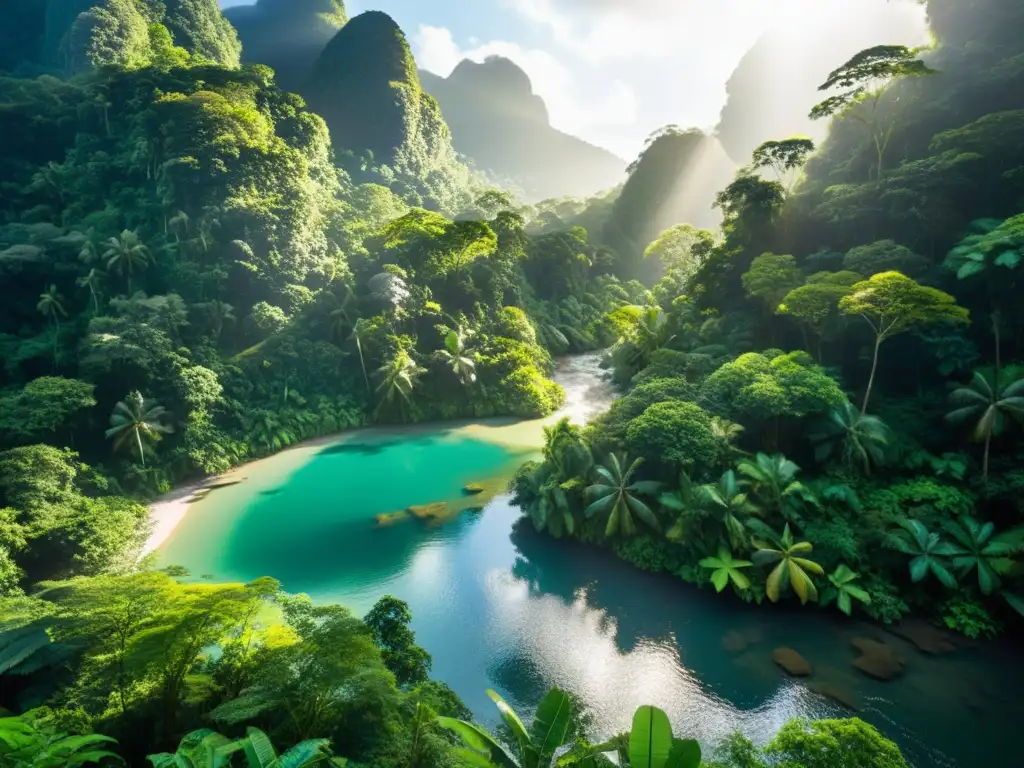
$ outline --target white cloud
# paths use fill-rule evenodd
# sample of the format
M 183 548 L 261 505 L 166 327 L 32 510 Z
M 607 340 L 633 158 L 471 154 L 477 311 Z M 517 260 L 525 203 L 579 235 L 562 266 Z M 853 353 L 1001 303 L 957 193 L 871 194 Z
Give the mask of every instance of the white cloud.
M 411 39 L 419 67 L 446 77 L 463 58 L 481 62 L 489 56 L 504 56 L 519 65 L 530 77 L 534 92 L 546 101 L 553 127 L 575 135 L 582 135 L 615 151 L 622 151 L 627 158 L 633 154 L 633 143 L 624 144 L 614 136 L 619 132 L 606 129 L 635 125 L 637 118 L 637 99 L 631 86 L 619 78 L 606 81 L 601 78 L 581 77 L 554 54 L 538 48 L 528 48 L 513 42 L 497 40 L 482 43 L 472 39 L 468 48 L 459 47 L 448 28 L 421 25 Z

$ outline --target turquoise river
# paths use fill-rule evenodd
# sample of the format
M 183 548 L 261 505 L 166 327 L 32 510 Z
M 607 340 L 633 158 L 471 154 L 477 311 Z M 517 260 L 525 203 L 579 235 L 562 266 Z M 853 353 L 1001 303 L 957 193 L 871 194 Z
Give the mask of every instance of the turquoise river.
M 932 657 L 876 626 L 797 606 L 750 607 L 663 575 L 646 574 L 593 549 L 536 535 L 529 526 L 512 528 L 519 516 L 503 490 L 518 464 L 537 454 L 542 422 L 421 427 L 404 430 L 362 430 L 328 441 L 301 446 L 235 471 L 238 484 L 222 487 L 187 505 L 187 513 L 159 548 L 160 563 L 183 565 L 196 577 L 238 581 L 273 575 L 291 592 L 305 592 L 318 601 L 341 603 L 362 614 L 382 595 L 392 593 L 411 604 L 418 641 L 433 655 L 432 675 L 450 684 L 485 724 L 497 719 L 484 690 L 493 686 L 522 712 L 529 712 L 549 686 L 558 684 L 584 697 L 593 712 L 596 737 L 625 727 L 638 704 L 653 703 L 667 710 L 677 732 L 697 737 L 708 748 L 736 728 L 760 743 L 791 716 L 825 717 L 850 715 L 835 699 L 850 701 L 862 716 L 899 743 L 915 766 L 1020 765 L 1016 736 L 1003 725 L 1020 718 L 1024 665 L 1009 647 L 993 644 Z M 569 393 L 565 413 L 582 422 L 612 400 L 593 355 L 563 360 L 556 375 Z M 881 639 L 907 657 L 906 674 L 891 683 L 867 679 L 849 664 L 855 653 L 848 643 L 857 636 Z M 456 513 L 471 502 L 460 494 L 466 482 L 483 482 L 482 511 L 468 510 L 443 523 L 414 519 L 379 525 L 376 515 L 445 500 Z M 786 678 L 770 659 L 773 648 L 793 646 L 813 664 L 814 674 L 802 683 Z

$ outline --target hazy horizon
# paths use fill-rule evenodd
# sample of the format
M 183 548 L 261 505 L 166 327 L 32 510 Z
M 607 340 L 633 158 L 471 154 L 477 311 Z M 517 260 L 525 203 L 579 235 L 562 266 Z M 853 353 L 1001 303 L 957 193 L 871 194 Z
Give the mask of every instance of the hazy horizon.
M 530 75 L 535 92 L 546 101 L 553 126 L 611 151 L 628 161 L 637 155 L 649 133 L 666 124 L 713 128 L 726 98 L 725 84 L 739 61 L 765 32 L 782 29 L 798 53 L 801 40 L 838 26 L 862 37 L 869 26 L 882 42 L 920 43 L 925 37 L 924 9 L 914 0 L 821 0 L 809 8 L 807 0 L 779 0 L 770 8 L 758 0 L 722 0 L 714 5 L 696 0 L 500 0 L 486 4 L 473 0 L 346 0 L 350 17 L 369 9 L 390 13 L 408 35 L 419 67 L 446 77 L 463 57 L 479 61 L 493 54 L 511 59 Z M 920 30 L 915 40 L 891 40 L 894 28 Z M 250 0 L 221 0 L 222 7 L 250 4 Z

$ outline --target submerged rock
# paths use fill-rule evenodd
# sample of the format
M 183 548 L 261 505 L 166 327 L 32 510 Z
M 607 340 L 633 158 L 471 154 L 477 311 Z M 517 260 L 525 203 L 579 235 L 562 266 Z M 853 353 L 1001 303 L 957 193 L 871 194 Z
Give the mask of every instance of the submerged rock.
M 393 512 L 377 514 L 375 518 L 378 527 L 384 527 L 389 526 L 409 518 L 409 512 L 406 510 L 393 511 Z
M 861 651 L 861 655 L 852 661 L 853 666 L 865 674 L 878 680 L 887 681 L 902 675 L 906 660 L 892 648 L 881 642 L 862 637 L 858 637 L 851 640 L 851 645 Z
M 887 628 L 889 632 L 912 643 L 921 651 L 931 654 L 941 654 L 954 652 L 957 648 L 951 633 L 922 619 L 907 618 Z
M 437 519 L 447 516 L 448 510 L 448 504 L 445 502 L 436 502 L 431 504 L 421 505 L 413 505 L 407 508 L 408 513 L 419 519 Z
M 477 495 L 483 493 L 485 490 L 485 486 L 480 483 L 468 483 L 463 488 L 463 493 L 466 495 Z
M 808 676 L 812 674 L 812 668 L 810 663 L 795 650 L 791 648 L 784 647 L 782 648 L 776 648 L 772 653 L 772 661 L 786 671 L 789 675 L 799 677 Z
M 739 630 L 733 629 L 728 631 L 724 636 L 721 642 L 722 647 L 727 651 L 733 653 L 741 653 L 751 646 L 761 641 L 761 634 L 759 629 L 755 628 L 749 628 L 745 630 Z
M 835 702 L 848 709 L 854 712 L 860 711 L 852 694 L 845 690 L 828 683 L 815 682 L 808 685 L 808 689 Z
M 244 477 L 243 478 L 218 480 L 210 483 L 204 487 L 208 491 L 240 484 L 249 478 Z
M 479 514 L 484 511 L 485 507 L 480 505 L 471 506 L 467 507 L 462 510 L 464 513 L 467 512 L 475 514 Z

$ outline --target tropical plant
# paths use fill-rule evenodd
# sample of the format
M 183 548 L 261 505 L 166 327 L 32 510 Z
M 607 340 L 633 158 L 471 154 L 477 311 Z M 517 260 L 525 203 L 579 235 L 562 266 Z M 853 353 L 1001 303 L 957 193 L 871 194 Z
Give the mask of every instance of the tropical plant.
M 734 559 L 732 554 L 726 547 L 720 547 L 717 556 L 703 558 L 698 563 L 701 567 L 712 570 L 711 581 L 717 592 L 721 593 L 731 580 L 737 589 L 744 591 L 750 587 L 750 580 L 741 570 L 753 565 L 752 561 Z
M 745 430 L 743 426 L 719 416 L 711 416 L 711 433 L 717 447 L 718 460 L 721 465 L 728 465 L 737 455 L 743 452 L 735 447 L 736 442 Z
M 640 496 L 656 494 L 660 487 L 659 483 L 648 481 L 632 482 L 633 476 L 644 460 L 637 458 L 630 463 L 628 458 L 610 454 L 604 465 L 593 466 L 598 481 L 586 488 L 586 495 L 594 500 L 585 509 L 586 518 L 590 518 L 599 514 L 608 516 L 605 531 L 605 537 L 635 534 L 637 529 L 634 516 L 656 531 L 660 530 L 660 524 L 654 512 L 641 500 Z M 628 463 L 628 469 L 623 469 Z
M 345 759 L 332 756 L 330 741 L 326 739 L 310 739 L 297 744 L 279 756 L 268 736 L 262 731 L 254 727 L 248 727 L 246 736 L 240 739 L 232 740 L 209 729 L 201 729 L 190 733 L 183 737 L 175 753 L 150 754 L 147 758 L 154 768 L 228 768 L 232 763 L 233 754 L 244 753 L 247 768 L 320 768 L 324 766 L 335 766 L 341 768 L 348 763 Z
M 658 500 L 663 508 L 675 514 L 675 520 L 665 533 L 666 538 L 671 541 L 682 541 L 686 536 L 689 523 L 700 515 L 701 510 L 700 505 L 701 501 L 699 497 L 700 487 L 691 478 L 684 468 L 679 474 L 677 484 L 675 489 L 661 493 Z
M 995 534 L 995 526 L 992 522 L 980 523 L 968 515 L 958 521 L 948 523 L 945 528 L 955 541 L 957 550 L 952 556 L 952 566 L 957 569 L 959 578 L 963 579 L 976 569 L 979 588 L 984 595 L 990 595 L 1001 587 L 1000 576 L 1008 573 L 1014 564 L 1010 556 L 1021 549 L 1024 529 L 1012 530 L 1002 534 Z
M 59 345 L 60 323 L 59 317 L 66 317 L 67 313 L 63 305 L 63 298 L 57 290 L 56 286 L 52 284 L 40 295 L 37 305 L 37 311 L 53 323 L 53 340 L 52 344 L 54 367 L 58 366 L 58 349 Z
M 700 768 L 702 757 L 700 746 L 695 740 L 674 738 L 668 718 L 664 711 L 656 707 L 648 706 L 640 706 L 634 715 L 628 741 L 628 750 L 625 755 L 620 754 L 620 764 L 627 764 L 632 768 Z
M 787 523 L 781 537 L 775 543 L 756 543 L 757 548 L 753 556 L 753 563 L 760 565 L 776 564 L 766 580 L 766 594 L 772 602 L 777 602 L 784 591 L 791 586 L 803 604 L 817 599 L 818 595 L 817 589 L 809 574 L 824 575 L 824 570 L 819 564 L 802 556 L 812 553 L 813 546 L 810 542 L 796 542 Z
M 988 484 L 990 449 L 992 438 L 1004 432 L 1007 416 L 1024 417 L 1024 375 L 1017 375 L 1005 385 L 997 379 L 993 381 L 980 372 L 975 371 L 970 386 L 956 388 L 950 395 L 950 400 L 957 408 L 945 417 L 955 425 L 973 421 L 972 440 L 984 443 L 983 462 L 983 483 Z
M 879 417 L 862 413 L 848 401 L 833 410 L 813 428 L 808 437 L 815 447 L 815 458 L 819 461 L 824 461 L 837 454 L 844 465 L 854 468 L 868 476 L 873 468 L 883 465 L 887 459 L 891 430 Z
M 87 275 L 81 276 L 76 279 L 76 284 L 80 287 L 88 289 L 93 306 L 94 315 L 99 315 L 99 296 L 104 278 L 107 276 L 105 272 L 92 267 Z
M 759 452 L 753 460 L 742 460 L 737 467 L 737 471 L 746 477 L 763 509 L 779 515 L 786 520 L 798 519 L 803 503 L 817 504 L 816 498 L 796 477 L 800 470 L 799 466 L 781 454 L 769 455 Z
M 102 255 L 106 262 L 107 269 L 115 272 L 126 279 L 127 289 L 127 294 L 131 296 L 133 275 L 137 272 L 144 270 L 150 263 L 151 255 L 147 246 L 140 240 L 136 231 L 124 230 L 119 237 L 111 237 L 106 242 L 106 249 Z
M 365 361 L 362 340 L 365 333 L 367 332 L 369 324 L 364 318 L 358 318 L 354 324 L 351 337 L 355 342 L 366 387 L 368 394 L 371 390 L 371 387 Z
M 473 335 L 471 331 L 460 326 L 455 330 L 449 331 L 445 337 L 445 349 L 439 350 L 438 355 L 448 365 L 463 384 L 467 386 L 476 382 L 476 353 L 466 344 Z
M 756 507 L 748 500 L 748 496 L 742 489 L 734 471 L 726 470 L 716 483 L 703 485 L 698 489 L 696 497 L 701 511 L 708 515 L 720 525 L 733 549 L 741 549 L 748 544 L 748 519 L 757 513 Z
M 260 449 L 265 453 L 276 452 L 296 442 L 300 439 L 292 427 L 281 418 L 282 414 L 267 410 L 260 410 L 243 418 L 243 428 L 245 432 L 245 442 L 251 446 Z
M 887 546 L 911 557 L 909 565 L 912 581 L 921 583 L 930 573 L 949 589 L 955 588 L 957 584 L 956 579 L 951 570 L 950 559 L 960 553 L 959 548 L 942 539 L 938 533 L 930 532 L 924 524 L 917 520 L 902 518 L 897 521 L 899 529 L 886 536 L 885 542 Z
M 416 363 L 405 349 L 400 348 L 376 371 L 375 376 L 380 380 L 376 390 L 380 399 L 377 408 L 378 413 L 385 404 L 392 405 L 397 401 L 404 419 L 406 405 L 411 405 L 411 395 L 417 380 L 426 371 Z
M 97 734 L 71 735 L 54 732 L 30 713 L 19 717 L 0 717 L 0 766 L 7 768 L 74 768 L 109 761 L 124 762 L 119 756 L 103 747 L 116 743 L 115 739 Z
M 848 315 L 860 315 L 871 328 L 875 336 L 871 369 L 860 413 L 866 413 L 878 367 L 880 349 L 883 342 L 916 326 L 924 326 L 942 322 L 969 324 L 969 310 L 957 305 L 954 297 L 938 289 L 922 285 L 899 272 L 890 271 L 876 274 L 852 287 L 852 293 L 839 300 L 840 313 Z
M 866 605 L 871 603 L 871 596 L 867 591 L 852 583 L 860 577 L 845 564 L 840 564 L 828 577 L 830 584 L 825 590 L 822 596 L 821 605 L 826 606 L 835 600 L 839 609 L 848 616 L 852 613 L 853 599 Z
M 165 408 L 159 405 L 153 400 L 147 400 L 138 392 L 132 392 L 125 399 L 116 403 L 110 418 L 111 427 L 104 432 L 107 438 L 113 438 L 115 450 L 127 447 L 131 450 L 137 450 L 141 465 L 145 467 L 145 446 L 160 441 L 164 435 L 173 432 L 173 427 L 161 421 L 169 415 Z
M 567 692 L 554 688 L 545 695 L 539 705 L 531 726 L 528 730 L 516 713 L 499 694 L 492 690 L 487 691 L 488 696 L 494 701 L 504 722 L 512 732 L 515 742 L 515 757 L 509 754 L 505 747 L 485 730 L 474 723 L 447 717 L 438 717 L 438 723 L 455 734 L 464 743 L 465 749 L 458 751 L 468 764 L 497 766 L 501 768 L 549 768 L 554 765 L 555 754 L 562 746 L 569 732 L 572 716 L 571 700 Z

